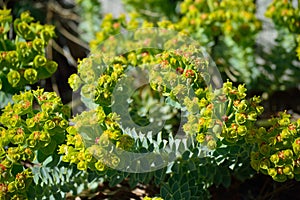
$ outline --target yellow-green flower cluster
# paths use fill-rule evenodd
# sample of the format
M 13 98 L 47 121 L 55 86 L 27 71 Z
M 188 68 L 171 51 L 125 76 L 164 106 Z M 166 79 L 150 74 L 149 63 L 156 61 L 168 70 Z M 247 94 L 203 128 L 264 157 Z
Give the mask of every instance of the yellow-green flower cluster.
M 12 19 L 10 10 L 5 10 L 5 9 L 0 11 L 0 83 L 0 88 L 6 92 L 12 92 L 16 90 L 21 89 L 26 85 L 36 83 L 39 79 L 43 79 L 51 76 L 57 70 L 57 63 L 49 60 L 45 57 L 45 48 L 51 38 L 55 37 L 54 26 L 48 25 L 42 25 L 38 22 L 34 22 L 34 18 L 30 16 L 30 12 L 23 12 L 20 17 L 14 20 L 13 26 L 16 36 L 13 41 L 8 35 L 10 30 Z
M 195 92 L 196 96 L 191 100 L 187 98 L 185 101 L 189 112 L 193 114 L 193 110 L 198 110 L 198 114 L 189 116 L 187 126 L 183 126 L 185 128 L 193 126 L 192 132 L 197 135 L 196 140 L 202 144 L 207 143 L 208 145 L 212 149 L 216 148 L 217 139 L 225 140 L 231 144 L 244 139 L 248 142 L 251 142 L 251 133 L 255 127 L 254 126 L 258 116 L 263 112 L 263 107 L 259 105 L 260 101 L 261 101 L 259 97 L 254 97 L 249 100 L 246 99 L 246 88 L 242 85 L 235 87 L 228 81 L 223 84 L 223 88 L 215 91 L 210 88 L 200 88 Z
M 15 194 L 25 192 L 24 188 L 28 186 L 29 183 L 25 177 L 31 177 L 30 168 L 22 172 L 14 178 L 12 178 L 12 171 L 15 166 L 29 164 L 36 158 L 36 151 L 38 150 L 42 151 L 48 155 L 52 154 L 56 148 L 58 144 L 62 143 L 65 135 L 65 129 L 69 126 L 68 119 L 70 116 L 70 112 L 69 108 L 63 105 L 60 98 L 53 92 L 44 92 L 42 88 L 34 91 L 28 91 L 12 96 L 13 104 L 9 103 L 2 111 L 0 118 L 0 168 L 1 174 L 0 179 L 0 183 L 8 185 L 7 196 L 5 197 L 11 197 Z
M 67 135 L 65 144 L 62 144 L 59 149 L 59 154 L 63 154 L 62 160 L 65 162 L 76 163 L 78 170 L 86 170 L 89 168 L 94 170 L 103 171 L 111 167 L 115 167 L 119 164 L 120 160 L 116 154 L 112 152 L 112 148 L 118 148 L 124 150 L 130 150 L 134 143 L 133 139 L 121 131 L 117 122 L 118 118 L 115 113 L 106 114 L 100 105 L 95 111 L 86 111 L 76 116 L 73 120 L 75 125 L 67 128 Z
M 271 119 L 272 126 L 267 129 L 262 127 L 255 131 L 253 136 L 257 145 L 255 150 L 251 153 L 251 166 L 256 170 L 269 175 L 276 181 L 283 182 L 289 179 L 293 179 L 300 180 L 300 134 L 299 136 L 300 128 L 300 119 L 295 122 L 291 122 L 291 116 L 285 112 L 280 112 L 278 117 Z

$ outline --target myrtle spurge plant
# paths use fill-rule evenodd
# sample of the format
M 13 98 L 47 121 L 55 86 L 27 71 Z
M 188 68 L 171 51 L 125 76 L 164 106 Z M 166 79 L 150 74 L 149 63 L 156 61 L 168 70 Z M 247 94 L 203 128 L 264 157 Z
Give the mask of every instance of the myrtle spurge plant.
M 33 175 L 30 166 L 36 165 L 38 153 L 49 156 L 57 151 L 57 146 L 63 142 L 65 137 L 65 130 L 69 124 L 68 119 L 70 116 L 70 109 L 63 105 L 59 97 L 53 92 L 44 92 L 42 88 L 34 91 L 27 91 L 13 96 L 13 104 L 9 104 L 2 110 L 3 112 L 0 117 L 0 144 L 1 152 L 0 161 L 1 175 L 0 180 L 2 189 L 0 195 L 1 199 L 22 199 L 27 197 L 26 193 L 33 180 Z
M 61 199 L 70 191 L 79 193 L 76 188 L 87 188 L 91 182 L 107 181 L 112 187 L 126 180 L 133 189 L 138 183 L 159 186 L 161 197 L 143 199 L 208 199 L 211 185 L 230 187 L 232 175 L 243 181 L 258 172 L 271 176 L 276 181 L 283 182 L 289 179 L 300 180 L 300 120 L 292 121 L 289 114 L 282 112 L 276 117 L 271 119 L 271 128 L 259 127 L 257 123 L 264 109 L 259 96 L 247 97 L 247 90 L 245 84 L 235 84 L 228 80 L 224 84 L 218 70 L 203 47 L 212 55 L 222 73 L 232 80 L 239 78 L 242 82 L 249 83 L 258 76 L 253 48 L 256 35 L 261 27 L 261 23 L 255 16 L 255 4 L 251 1 L 218 1 L 186 0 L 180 3 L 180 16 L 176 18 L 144 20 L 145 14 L 132 13 L 128 21 L 124 14 L 116 18 L 109 14 L 104 17 L 101 26 L 101 30 L 90 43 L 91 55 L 78 62 L 78 72 L 70 76 L 68 83 L 87 109 L 71 118 L 70 110 L 54 92 L 46 92 L 42 89 L 30 90 L 25 86 L 37 83 L 41 79 L 49 77 L 55 72 L 58 64 L 46 58 L 45 47 L 55 35 L 53 26 L 40 24 L 33 19 L 28 12 L 23 12 L 19 18 L 13 20 L 9 10 L 0 10 L 0 85 L 3 92 L 12 93 L 23 91 L 13 96 L 12 101 L 2 109 L 0 119 L 0 199 L 37 199 L 48 198 Z M 298 9 L 293 7 L 290 1 L 274 1 L 269 7 L 266 15 L 274 20 L 276 26 L 285 27 L 289 32 L 299 34 Z M 188 34 L 197 39 L 199 43 L 189 38 Z M 11 31 L 15 37 L 11 38 Z
M 23 12 L 20 17 L 13 21 L 10 10 L 2 9 L 4 10 L 0 10 L 0 55 L 0 89 L 7 93 L 13 93 L 19 90 L 23 90 L 24 86 L 36 83 L 38 80 L 50 77 L 57 69 L 57 63 L 53 61 L 49 60 L 45 57 L 45 48 L 51 38 L 55 37 L 54 26 L 50 25 L 42 25 L 38 22 L 34 22 L 34 18 L 30 16 L 30 12 Z M 9 34 L 13 26 L 14 35 L 17 35 L 13 38 L 10 38 Z

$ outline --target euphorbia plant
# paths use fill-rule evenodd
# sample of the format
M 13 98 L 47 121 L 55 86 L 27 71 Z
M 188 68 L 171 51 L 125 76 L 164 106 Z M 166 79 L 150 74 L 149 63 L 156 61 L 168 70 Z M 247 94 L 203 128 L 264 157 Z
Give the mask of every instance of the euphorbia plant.
M 215 54 L 218 64 L 238 63 L 245 58 L 251 65 L 243 63 L 241 72 L 247 72 L 253 63 L 253 51 L 248 51 L 246 47 L 254 44 L 254 37 L 260 27 L 260 23 L 254 16 L 255 7 L 252 1 L 235 2 L 229 1 L 193 1 L 186 0 L 181 5 L 182 18 L 176 23 L 166 20 L 156 22 L 161 29 L 153 28 L 156 24 L 140 20 L 139 16 L 133 14 L 128 22 L 123 14 L 115 20 L 110 14 L 104 18 L 101 26 L 102 30 L 91 43 L 92 55 L 78 62 L 78 73 L 69 77 L 69 83 L 74 92 L 79 91 L 83 103 L 90 109 L 71 118 L 69 108 L 61 103 L 60 99 L 54 92 L 45 92 L 41 89 L 25 91 L 13 96 L 12 102 L 3 109 L 0 118 L 0 172 L 0 195 L 2 199 L 41 198 L 45 197 L 62 198 L 68 192 L 84 182 L 86 188 L 94 180 L 108 181 L 111 187 L 125 180 L 134 188 L 138 183 L 157 185 L 160 189 L 160 195 L 165 199 L 205 199 L 209 197 L 208 188 L 214 184 L 229 187 L 232 174 L 243 180 L 252 176 L 257 171 L 269 175 L 276 181 L 285 181 L 289 178 L 299 180 L 299 152 L 300 146 L 299 131 L 299 121 L 291 123 L 289 115 L 284 112 L 272 120 L 272 128 L 257 127 L 256 122 L 263 111 L 260 97 L 254 96 L 247 99 L 245 84 L 235 86 L 230 80 L 223 84 L 212 61 L 199 44 L 190 40 L 188 34 L 196 36 L 202 44 L 209 45 L 211 39 L 224 39 L 224 42 L 214 44 L 210 53 Z M 15 39 L 8 38 L 9 24 L 12 20 L 8 10 L 3 10 L 1 15 L 3 32 L 1 39 L 1 78 L 4 91 L 13 93 L 18 90 L 24 90 L 24 86 L 51 75 L 57 67 L 56 63 L 45 58 L 44 47 L 54 35 L 53 27 L 32 22 L 33 18 L 26 12 L 14 21 L 14 29 L 17 35 Z M 241 55 L 230 54 L 224 62 L 216 50 L 222 45 L 230 53 L 240 50 L 229 48 L 238 44 L 238 40 L 244 48 Z M 134 29 L 142 28 L 116 36 L 123 29 Z M 246 175 L 242 176 L 238 173 L 246 169 Z M 240 11 L 244 14 L 246 18 L 239 18 Z

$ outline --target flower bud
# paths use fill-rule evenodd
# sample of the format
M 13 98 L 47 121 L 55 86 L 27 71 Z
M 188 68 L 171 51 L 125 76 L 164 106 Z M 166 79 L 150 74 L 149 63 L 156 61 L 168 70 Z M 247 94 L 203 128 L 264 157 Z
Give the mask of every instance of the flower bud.
M 26 148 L 24 151 L 27 159 L 29 159 L 31 162 L 33 160 L 35 155 L 34 154 L 30 148 Z
M 37 145 L 37 140 L 29 138 L 26 140 L 26 142 L 28 146 L 28 147 L 33 148 Z
M 35 56 L 35 57 L 33 61 L 33 65 L 35 68 L 44 67 L 46 65 L 47 61 L 47 60 L 44 56 L 40 55 L 39 55 Z
M 265 137 L 267 133 L 266 129 L 264 127 L 260 127 L 258 130 L 258 133 L 260 137 Z
M 12 161 L 7 158 L 6 158 L 0 163 L 6 168 L 11 168 L 13 163 L 12 162 Z
M 42 131 L 39 136 L 39 140 L 44 142 L 48 142 L 46 143 L 50 142 L 51 138 L 50 139 L 50 134 L 48 132 Z
M 87 98 L 93 100 L 95 96 L 96 88 L 95 90 L 95 85 L 91 84 L 87 84 L 83 86 L 81 90 L 82 95 Z
M 268 174 L 272 177 L 276 176 L 277 174 L 277 170 L 274 168 L 269 168 L 268 170 Z
M 66 131 L 71 135 L 76 135 L 77 134 L 77 130 L 74 126 L 70 126 L 66 128 Z
M 8 61 L 10 66 L 14 68 L 18 67 L 19 62 L 18 58 L 18 54 L 17 51 L 9 51 L 6 56 L 6 60 Z
M 21 190 L 25 189 L 26 184 L 25 183 L 24 181 L 17 181 L 16 179 L 15 184 L 15 188 L 16 186 L 17 190 Z
M 46 66 L 45 67 L 47 71 L 51 74 L 52 74 L 57 70 L 58 66 L 58 64 L 54 61 L 47 61 Z
M 268 170 L 270 166 L 270 163 L 268 159 L 264 159 L 260 161 L 260 168 L 264 170 Z
M 8 192 L 11 193 L 15 192 L 16 188 L 14 180 L 12 183 L 11 181 L 8 185 Z
M 8 186 L 4 183 L 0 183 L 0 196 L 1 198 L 7 196 L 4 194 L 6 194 L 8 190 Z
M 47 120 L 44 125 L 44 129 L 47 130 L 49 130 L 54 129 L 56 125 L 55 122 L 54 122 L 51 120 Z
M 248 120 L 255 121 L 256 121 L 257 117 L 257 113 L 253 111 L 249 113 L 248 116 Z
M 29 68 L 25 70 L 24 74 L 24 78 L 31 84 L 35 83 L 36 82 L 38 78 L 38 74 L 36 70 L 32 68 Z
M 88 164 L 88 163 L 84 161 L 81 161 L 77 163 L 77 167 L 78 169 L 83 171 L 87 170 Z
M 45 41 L 47 44 L 49 40 L 55 36 L 55 30 L 54 32 L 55 27 L 51 25 L 44 25 L 44 30 L 41 31 L 40 34 L 41 39 Z
M 104 171 L 106 167 L 100 160 L 95 163 L 95 168 L 99 171 Z
M 24 142 L 25 138 L 25 134 L 24 133 L 20 133 L 18 134 L 17 132 L 17 134 L 13 136 L 12 141 L 13 144 L 22 144 Z
M 239 126 L 237 131 L 238 133 L 238 135 L 243 136 L 247 134 L 247 127 L 243 125 L 242 125 L 240 126 Z
M 279 161 L 279 157 L 277 153 L 276 153 L 272 155 L 271 154 L 270 160 L 272 163 L 277 164 Z
M 21 77 L 19 72 L 14 70 L 11 70 L 7 75 L 8 82 L 13 86 L 11 87 L 17 87 L 17 86 L 20 81 Z
M 28 53 L 29 49 L 26 42 L 18 42 L 16 48 L 19 56 L 23 58 L 27 56 L 24 56 L 29 53 L 29 51 Z
M 293 150 L 297 156 L 298 155 L 300 154 L 300 137 L 299 137 L 295 139 L 292 145 L 293 149 Z
M 269 144 L 262 142 L 264 143 L 260 144 L 259 149 L 259 150 L 262 155 L 268 155 L 270 152 L 270 148 Z
M 132 52 L 128 54 L 128 59 L 132 66 L 136 66 L 137 64 L 137 60 L 136 53 Z
M 283 151 L 284 155 L 284 158 L 287 159 L 292 159 L 293 157 L 293 151 L 291 149 L 287 149 Z
M 25 22 L 19 22 L 21 23 L 17 24 L 17 32 L 18 30 L 21 35 L 23 35 L 27 33 L 25 32 L 30 32 L 31 30 L 30 31 L 30 26 Z
M 244 85 L 239 85 L 238 87 L 238 91 L 237 96 L 241 99 L 242 99 L 246 97 L 246 93 L 245 93 L 247 90 Z
M 264 110 L 264 107 L 262 106 L 257 106 L 256 109 L 258 115 L 262 114 Z
M 64 119 L 59 122 L 59 126 L 63 129 L 67 128 L 69 124 L 67 120 Z
M 260 167 L 260 165 L 258 164 L 260 164 L 258 160 L 252 159 L 251 158 L 250 164 L 253 169 L 257 171 L 259 171 Z
M 212 139 L 208 141 L 207 145 L 208 149 L 212 150 L 216 149 L 217 145 L 216 141 L 213 139 Z
M 284 118 L 278 121 L 278 124 L 281 126 L 288 126 L 290 123 L 290 119 L 286 117 L 284 117 Z
M 237 124 L 244 124 L 246 122 L 246 118 L 247 118 L 245 114 L 236 113 L 235 118 L 235 120 Z
M 196 139 L 199 143 L 203 143 L 205 140 L 205 134 L 201 133 L 198 133 Z
M 35 38 L 32 43 L 33 47 L 34 50 L 38 52 L 42 52 L 44 48 L 44 41 L 43 40 L 39 38 Z
M 111 155 L 110 157 L 110 161 L 111 167 L 115 168 L 116 167 L 117 167 L 120 162 L 120 158 L 115 155 Z
M 245 100 L 242 100 L 237 106 L 238 111 L 241 112 L 245 112 L 247 108 L 247 104 Z
M 286 175 L 290 175 L 293 174 L 294 168 L 292 165 L 285 165 L 283 169 L 283 173 Z

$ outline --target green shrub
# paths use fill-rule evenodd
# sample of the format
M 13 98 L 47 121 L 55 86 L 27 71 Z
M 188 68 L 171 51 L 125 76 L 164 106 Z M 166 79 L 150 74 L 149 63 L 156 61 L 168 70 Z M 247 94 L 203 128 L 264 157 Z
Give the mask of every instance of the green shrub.
M 36 83 L 41 79 L 49 77 L 55 72 L 58 64 L 46 58 L 44 48 L 55 35 L 53 26 L 34 23 L 28 12 L 24 12 L 20 18 L 14 20 L 15 39 L 9 38 L 10 24 L 12 20 L 9 10 L 1 10 L 0 15 L 1 30 L 0 47 L 1 58 L 0 62 L 2 90 L 5 94 L 13 94 L 12 99 L 2 110 L 0 118 L 0 199 L 64 199 L 69 191 L 73 195 L 79 194 L 83 189 L 95 187 L 101 181 L 107 181 L 112 188 L 126 179 L 132 189 L 140 183 L 159 186 L 162 199 L 206 199 L 210 198 L 209 189 L 212 185 L 230 187 L 232 176 L 242 181 L 252 177 L 255 173 L 260 172 L 272 177 L 274 181 L 283 182 L 289 179 L 299 180 L 300 120 L 292 121 L 290 115 L 282 111 L 277 118 L 270 119 L 271 127 L 259 127 L 256 123 L 263 111 L 260 96 L 247 97 L 247 90 L 244 84 L 236 85 L 229 81 L 222 83 L 220 75 L 215 71 L 216 67 L 206 52 L 212 55 L 222 73 L 232 79 L 239 78 L 240 82 L 252 84 L 259 74 L 255 64 L 254 44 L 256 35 L 261 27 L 261 23 L 255 16 L 255 4 L 251 1 L 195 1 L 185 0 L 180 5 L 180 17 L 176 18 L 143 20 L 149 16 L 135 14 L 127 21 L 125 15 L 115 18 L 108 14 L 102 19 L 101 30 L 90 44 L 92 55 L 78 62 L 78 73 L 71 75 L 68 83 L 74 91 L 80 94 L 82 103 L 89 109 L 72 117 L 69 109 L 54 92 L 45 92 L 44 89 L 26 90 L 25 86 Z M 271 17 L 279 28 L 284 27 L 289 33 L 298 34 L 298 11 L 286 0 L 281 4 L 274 1 L 267 11 L 267 16 Z M 137 29 L 133 31 L 117 35 L 124 30 Z M 186 37 L 191 34 L 199 43 Z M 229 71 L 236 72 L 237 76 L 232 78 Z M 276 14 L 275 9 L 280 10 L 281 18 Z M 131 0 L 131 5 L 142 6 Z M 207 50 L 202 49 L 203 44 Z

